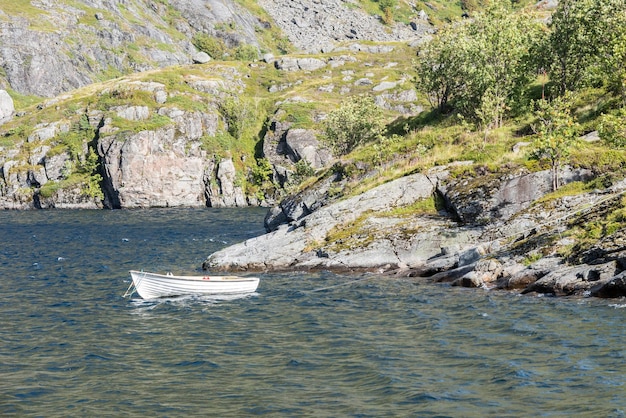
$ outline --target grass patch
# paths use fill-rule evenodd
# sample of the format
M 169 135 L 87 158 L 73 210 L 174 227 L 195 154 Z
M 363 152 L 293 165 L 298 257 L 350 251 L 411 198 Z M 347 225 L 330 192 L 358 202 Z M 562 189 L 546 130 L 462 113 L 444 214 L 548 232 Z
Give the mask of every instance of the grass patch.
M 533 204 L 539 205 L 562 198 L 568 196 L 573 196 L 581 194 L 589 191 L 588 185 L 581 181 L 574 181 L 576 182 L 571 182 L 562 186 L 557 190 L 547 194 L 536 200 Z
M 333 227 L 327 234 L 325 241 L 328 249 L 335 252 L 339 252 L 343 250 L 348 250 L 356 248 L 365 248 L 374 241 L 375 237 L 367 231 L 366 225 L 367 221 L 371 215 L 371 213 L 365 212 L 352 222 L 348 224 L 340 225 Z
M 115 116 L 112 117 L 112 126 L 116 127 L 121 130 L 119 131 L 137 133 L 143 131 L 153 131 L 169 125 L 172 123 L 170 118 L 162 115 L 154 114 L 147 120 L 133 121 Z
M 437 196 L 430 196 L 430 197 L 418 200 L 410 205 L 396 208 L 387 213 L 393 217 L 399 217 L 404 218 L 425 215 L 436 215 L 439 210 L 443 208 L 443 201 Z
M 0 0 L 0 9 L 7 15 L 22 17 L 28 19 L 30 25 L 28 29 L 45 32 L 53 32 L 58 28 L 49 20 L 51 17 L 46 11 L 37 7 L 33 6 L 31 0 Z

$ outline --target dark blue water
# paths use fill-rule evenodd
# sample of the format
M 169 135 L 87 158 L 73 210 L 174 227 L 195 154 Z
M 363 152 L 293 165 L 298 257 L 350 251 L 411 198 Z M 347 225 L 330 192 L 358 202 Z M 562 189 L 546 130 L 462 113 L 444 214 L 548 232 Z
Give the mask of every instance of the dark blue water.
M 210 252 L 260 233 L 265 210 L 164 209 L 128 211 L 58 211 L 0 212 L 0 416 L 201 416 L 428 417 L 539 416 L 626 417 L 626 300 L 535 298 L 492 291 L 460 289 L 373 276 L 340 276 L 327 273 L 263 274 L 256 295 L 225 299 L 186 297 L 157 301 L 121 298 L 129 284 L 128 269 L 195 273 Z

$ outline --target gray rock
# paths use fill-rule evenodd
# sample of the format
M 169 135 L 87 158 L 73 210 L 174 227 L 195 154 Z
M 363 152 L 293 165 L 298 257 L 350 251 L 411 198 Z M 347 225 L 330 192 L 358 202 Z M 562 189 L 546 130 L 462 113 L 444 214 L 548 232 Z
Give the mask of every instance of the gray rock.
M 471 288 L 478 288 L 483 287 L 484 283 L 481 277 L 474 271 L 471 271 L 456 279 L 451 282 L 451 286 L 457 286 Z
M 434 275 L 430 278 L 431 281 L 439 283 L 454 282 L 462 278 L 469 273 L 473 272 L 474 269 L 474 265 L 468 265 L 456 268 L 450 270 L 441 272 Z M 461 285 L 459 282 L 457 285 Z
M 13 100 L 9 94 L 4 90 L 0 90 L 0 125 L 8 121 L 13 117 L 15 110 Z
M 361 78 L 357 80 L 354 83 L 355 86 L 361 86 L 372 85 L 373 83 L 373 81 L 371 79 L 367 78 Z
M 133 134 L 104 134 L 111 131 L 106 124 L 100 129 L 101 133 L 98 145 L 98 152 L 101 157 L 104 171 L 105 203 L 107 207 L 118 208 L 149 207 L 202 206 L 206 204 L 204 199 L 205 183 L 204 177 L 207 161 L 200 147 L 197 130 L 191 135 L 183 125 L 173 122 L 171 126 L 154 131 L 144 131 Z
M 124 106 L 120 107 L 115 107 L 110 110 L 115 111 L 118 117 L 132 121 L 146 120 L 150 118 L 150 109 L 146 106 Z
M 204 64 L 208 63 L 211 59 L 211 57 L 205 52 L 201 51 L 193 55 L 193 62 L 197 64 Z
M 476 246 L 464 251 L 459 254 L 459 266 L 465 266 L 474 264 L 482 257 L 487 253 L 483 246 Z
M 531 203 L 540 197 L 552 191 L 552 176 L 550 170 L 533 173 L 507 176 L 497 175 L 485 176 L 478 176 L 473 179 L 464 179 L 449 181 L 440 184 L 439 188 L 455 212 L 463 222 L 471 224 L 483 224 L 492 222 L 497 219 L 507 220 L 514 214 L 529 207 Z M 593 175 L 589 170 L 579 169 L 564 169 L 561 175 L 563 183 L 592 179 Z
M 590 293 L 591 296 L 599 297 L 604 298 L 613 298 L 626 297 L 626 271 L 620 273 L 614 277 L 591 288 Z
M 277 1 L 261 0 L 259 3 L 273 18 L 282 31 L 296 47 L 306 52 L 317 53 L 323 50 L 329 50 L 333 45 L 349 40 L 367 40 L 383 42 L 390 41 L 406 41 L 421 37 L 428 32 L 432 32 L 432 28 L 425 22 L 418 24 L 415 30 L 408 25 L 403 24 L 385 25 L 377 18 L 358 9 L 350 7 L 348 3 L 340 0 L 327 0 L 323 1 L 311 0 L 281 0 Z
M 513 270 L 505 271 L 503 277 L 500 278 L 497 283 L 497 287 L 501 289 L 524 289 L 538 280 L 551 272 L 560 269 L 563 261 L 562 259 L 555 257 L 546 257 L 523 269 L 519 264 L 515 265 Z
M 308 71 L 314 71 L 321 68 L 325 67 L 327 65 L 326 61 L 320 59 L 314 58 L 301 58 L 297 60 L 298 66 L 301 70 Z
M 159 90 L 155 92 L 155 101 L 159 104 L 163 104 L 167 101 L 168 97 L 168 95 L 166 91 L 162 90 Z
M 409 271 L 408 276 L 411 277 L 431 277 L 439 273 L 444 273 L 456 269 L 459 265 L 459 258 L 458 253 L 450 254 L 446 254 L 444 253 L 426 261 L 424 264 L 414 267 Z
M 581 141 L 582 140 L 586 142 L 595 142 L 600 141 L 599 131 L 593 131 L 591 132 L 590 132 L 581 137 Z
M 285 71 L 296 71 L 300 70 L 307 71 L 313 71 L 324 67 L 328 64 L 324 60 L 315 58 L 300 58 L 284 57 L 274 61 L 274 64 L 277 69 Z
M 38 142 L 43 142 L 55 137 L 58 134 L 62 132 L 69 132 L 69 125 L 64 123 L 56 122 L 51 123 L 45 123 L 37 125 L 31 134 L 27 137 L 27 142 L 31 143 Z
M 523 149 L 531 145 L 531 142 L 521 141 L 522 142 L 517 142 L 513 147 L 512 149 L 513 153 L 517 154 Z
M 537 2 L 535 6 L 542 9 L 551 10 L 556 9 L 558 6 L 558 0 L 541 0 Z
M 208 189 L 209 197 L 208 205 L 212 207 L 243 207 L 248 206 L 242 188 L 236 184 L 236 177 L 237 173 L 234 165 L 232 159 L 228 158 L 219 162 L 216 176 L 219 187 L 219 193 L 217 198 L 213 198 L 213 194 Z
M 332 160 L 332 154 L 328 149 L 322 148 L 313 131 L 305 129 L 289 129 L 286 134 L 285 139 L 287 148 L 293 155 L 294 161 L 305 160 L 315 169 L 324 167 Z
M 358 196 L 321 207 L 302 218 L 298 224 L 288 228 L 279 228 L 267 234 L 217 252 L 208 257 L 204 264 L 205 268 L 227 269 L 232 268 L 257 269 L 260 265 L 264 269 L 280 269 L 289 267 L 314 268 L 328 267 L 345 268 L 353 267 L 353 263 L 363 263 L 363 254 L 373 254 L 371 249 L 365 248 L 357 254 L 350 254 L 346 257 L 339 256 L 331 258 L 315 251 L 304 251 L 307 245 L 323 241 L 329 231 L 338 225 L 349 223 L 366 211 L 372 212 L 389 210 L 394 207 L 409 204 L 418 199 L 430 196 L 435 186 L 423 174 L 414 174 L 379 186 Z M 390 258 L 389 263 L 397 266 L 413 263 L 415 258 L 408 262 L 399 258 L 398 251 L 387 252 Z M 417 246 L 412 245 L 406 253 L 414 254 Z M 380 248 L 375 250 L 380 254 Z M 379 257 L 378 262 L 382 261 Z
M 70 157 L 67 153 L 55 154 L 57 155 L 46 156 L 43 161 L 44 166 L 47 178 L 54 181 L 63 179 L 65 176 L 65 172 L 64 174 L 66 164 L 70 161 Z
M 395 88 L 397 86 L 397 82 L 384 81 L 372 88 L 373 92 L 378 92 Z
M 39 209 L 101 209 L 102 205 L 100 201 L 93 197 L 87 196 L 83 193 L 82 189 L 80 185 L 69 188 L 58 188 L 51 197 L 47 197 L 45 198 L 39 195 L 35 196 L 34 206 Z
M 613 278 L 618 272 L 615 261 L 605 264 L 592 266 L 586 265 L 564 266 L 554 271 L 552 271 L 523 290 L 521 294 L 526 294 L 534 292 L 539 293 L 545 293 L 559 295 L 579 295 L 589 290 L 598 283 Z

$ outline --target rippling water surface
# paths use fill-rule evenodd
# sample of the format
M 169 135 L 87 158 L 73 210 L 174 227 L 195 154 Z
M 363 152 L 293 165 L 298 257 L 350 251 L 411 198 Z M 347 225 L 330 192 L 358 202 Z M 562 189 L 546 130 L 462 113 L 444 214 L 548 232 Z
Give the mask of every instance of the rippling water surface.
M 0 416 L 228 416 L 403 417 L 560 416 L 626 417 L 626 300 L 577 300 L 521 297 L 506 293 L 451 288 L 369 276 L 346 277 L 326 273 L 263 274 L 256 294 L 240 298 L 212 298 L 182 297 L 156 301 L 121 298 L 129 283 L 128 269 L 195 273 L 210 252 L 260 233 L 265 210 L 164 209 L 128 211 L 58 211 L 0 212 Z

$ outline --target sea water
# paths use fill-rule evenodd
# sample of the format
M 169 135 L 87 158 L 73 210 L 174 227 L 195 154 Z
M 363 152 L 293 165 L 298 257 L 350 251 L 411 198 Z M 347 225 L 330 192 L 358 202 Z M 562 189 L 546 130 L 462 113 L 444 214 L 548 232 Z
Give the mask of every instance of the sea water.
M 373 275 L 338 275 L 327 272 L 263 273 L 257 293 L 243 297 L 214 298 L 189 296 L 148 301 L 122 297 L 130 283 L 129 269 L 199 275 L 202 262 L 213 251 L 262 233 L 263 209 L 153 209 L 149 210 L 0 212 L 0 416 L 172 416 L 246 417 L 251 416 L 320 417 L 626 417 L 626 301 L 522 296 L 507 292 L 457 288 Z

